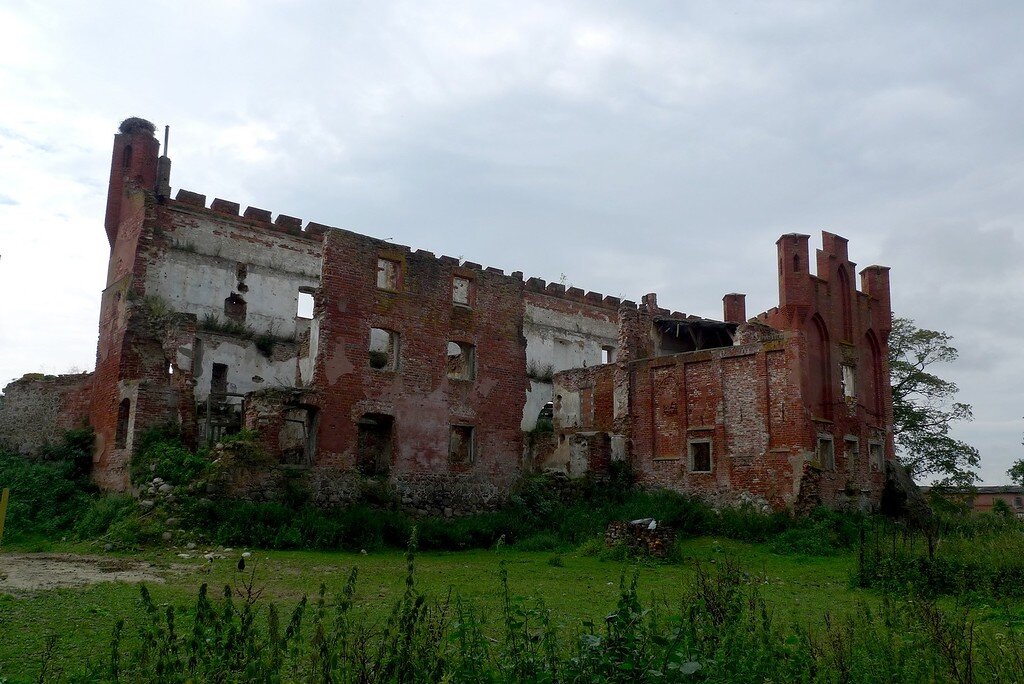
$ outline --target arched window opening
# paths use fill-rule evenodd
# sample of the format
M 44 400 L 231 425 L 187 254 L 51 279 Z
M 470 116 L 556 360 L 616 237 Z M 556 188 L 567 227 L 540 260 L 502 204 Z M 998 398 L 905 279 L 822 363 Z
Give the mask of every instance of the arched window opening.
M 831 420 L 832 406 L 832 382 L 833 371 L 830 358 L 830 342 L 828 332 L 824 322 L 816 313 L 812 320 L 813 324 L 813 337 L 811 341 L 810 356 L 811 386 L 809 387 L 815 406 L 814 413 L 819 417 Z
M 132 150 L 132 146 L 129 144 L 124 147 L 122 157 L 122 169 L 127 170 L 131 164 L 133 151 Z
M 800 272 L 800 259 L 799 254 L 793 254 L 793 272 Z
M 866 370 L 864 378 L 868 385 L 862 394 L 865 407 L 876 416 L 880 424 L 884 420 L 883 401 L 882 397 L 885 386 L 885 380 L 882 376 L 882 362 L 881 349 L 873 332 L 869 330 L 865 335 L 862 353 L 864 360 L 863 366 Z

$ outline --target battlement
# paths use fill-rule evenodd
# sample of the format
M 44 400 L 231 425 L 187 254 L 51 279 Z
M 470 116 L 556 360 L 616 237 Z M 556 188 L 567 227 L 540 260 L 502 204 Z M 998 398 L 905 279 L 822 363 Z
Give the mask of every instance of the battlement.
M 206 213 L 216 218 L 234 220 L 242 224 L 260 228 L 265 230 L 282 233 L 319 242 L 327 231 L 334 228 L 326 225 L 310 221 L 303 227 L 303 220 L 289 215 L 280 214 L 273 220 L 271 211 L 251 206 L 247 207 L 244 212 L 240 211 L 241 207 L 239 203 L 215 197 L 207 206 L 207 199 L 205 195 L 187 190 L 179 189 L 173 200 L 167 203 L 173 208 Z
M 567 287 L 563 283 L 549 282 L 537 277 L 531 277 L 525 281 L 525 290 L 529 292 L 606 309 L 610 311 L 617 311 L 622 304 L 626 303 L 631 304 L 635 309 L 635 305 L 631 302 L 623 302 L 617 297 L 604 295 L 598 292 L 588 291 L 575 287 Z

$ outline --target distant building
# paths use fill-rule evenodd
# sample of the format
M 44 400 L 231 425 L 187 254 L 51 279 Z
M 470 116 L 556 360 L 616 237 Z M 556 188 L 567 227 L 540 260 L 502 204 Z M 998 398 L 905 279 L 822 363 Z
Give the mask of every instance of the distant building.
M 1024 518 L 1024 487 L 1013 485 L 1001 485 L 999 486 L 981 486 L 974 488 L 970 494 L 966 496 L 966 500 L 971 509 L 978 512 L 992 512 L 996 501 L 1003 501 L 1017 517 Z M 922 492 L 927 494 L 932 489 L 928 487 L 921 487 Z

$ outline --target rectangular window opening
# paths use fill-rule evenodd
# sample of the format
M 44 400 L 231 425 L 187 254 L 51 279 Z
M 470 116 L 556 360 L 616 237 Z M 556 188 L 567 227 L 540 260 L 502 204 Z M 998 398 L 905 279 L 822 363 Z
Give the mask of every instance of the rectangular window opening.
M 844 398 L 856 398 L 856 369 L 853 365 L 845 364 L 841 364 L 842 378 L 842 386 Z
M 400 274 L 401 270 L 399 262 L 383 258 L 379 258 L 377 268 L 377 288 L 387 290 L 398 291 L 400 284 Z
M 378 328 L 371 328 L 369 344 L 369 363 L 370 367 L 377 370 L 390 371 L 398 371 L 399 347 L 399 337 L 397 332 Z
M 466 380 L 471 380 L 475 378 L 476 369 L 475 348 L 472 344 L 462 342 L 448 341 L 447 346 L 447 377 L 451 379 Z
M 131 399 L 125 398 L 119 403 L 118 416 L 115 438 L 115 448 L 122 449 L 127 447 L 129 424 L 131 413 Z
M 364 414 L 358 422 L 357 451 L 357 468 L 363 476 L 378 476 L 387 475 L 390 471 L 393 442 L 392 436 L 394 420 L 392 416 L 381 414 Z
M 449 452 L 449 461 L 452 466 L 467 466 L 473 464 L 475 459 L 474 438 L 474 427 L 466 425 L 451 425 L 450 429 Z
M 614 362 L 615 358 L 615 351 L 614 347 L 610 346 L 603 346 L 602 349 L 601 364 L 608 364 Z
M 824 470 L 831 471 L 835 471 L 835 458 L 834 443 L 831 436 L 819 436 L 817 443 L 816 456 L 817 465 Z
M 470 279 L 458 276 L 454 276 L 452 282 L 452 300 L 454 304 L 465 306 L 471 306 L 471 294 L 472 282 Z
M 212 394 L 223 394 L 227 392 L 228 365 L 219 363 L 213 363 L 212 370 L 210 390 Z
M 690 472 L 711 472 L 712 468 L 712 444 L 710 440 L 689 440 L 688 445 Z
M 297 305 L 296 318 L 309 319 L 313 318 L 314 302 L 314 297 L 312 292 L 304 290 L 299 290 L 297 298 Z

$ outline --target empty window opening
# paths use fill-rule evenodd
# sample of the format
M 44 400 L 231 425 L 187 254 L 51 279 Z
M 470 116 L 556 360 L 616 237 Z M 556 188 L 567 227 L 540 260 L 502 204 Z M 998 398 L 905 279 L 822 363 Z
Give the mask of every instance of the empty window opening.
M 227 390 L 228 364 L 213 363 L 212 368 L 210 391 L 213 394 L 225 394 Z
M 859 440 L 852 438 L 846 438 L 844 441 L 844 453 L 848 463 L 849 471 L 853 473 L 857 472 L 857 462 L 859 455 Z
M 296 317 L 304 319 L 310 319 L 313 317 L 314 299 L 312 292 L 300 290 L 297 297 L 297 308 Z
M 131 412 L 131 400 L 126 398 L 121 401 L 119 405 L 115 439 L 115 448 L 120 449 L 126 448 L 129 429 L 129 423 Z
M 394 420 L 392 416 L 381 414 L 365 414 L 358 422 L 357 455 L 357 468 L 362 475 L 369 476 L 387 475 L 390 471 L 393 446 L 393 426 Z
M 1020 508 L 1024 505 L 1024 499 L 1021 498 L 1023 497 L 1018 496 L 1014 498 L 1014 503 L 1015 507 Z
M 169 360 L 167 367 L 167 374 L 170 376 L 174 374 L 173 364 Z
M 834 443 L 831 436 L 819 436 L 817 441 L 816 456 L 817 465 L 824 470 L 831 471 L 835 471 L 835 458 Z
M 601 363 L 606 364 L 614 362 L 615 356 L 615 351 L 614 347 L 608 346 L 602 346 L 602 352 Z
M 233 293 L 225 299 L 224 306 L 224 314 L 229 320 L 237 322 L 244 322 L 246 318 L 246 302 L 240 295 Z
M 844 398 L 851 399 L 856 397 L 856 368 L 848 364 L 841 364 L 841 379 Z
M 793 272 L 800 272 L 800 258 L 798 254 L 793 254 Z
M 449 461 L 452 466 L 464 466 L 473 465 L 475 456 L 474 441 L 474 427 L 465 425 L 452 425 L 450 428 L 449 451 Z
M 468 343 L 449 341 L 447 345 L 447 377 L 451 379 L 470 380 L 475 379 L 475 347 Z
M 130 144 L 125 146 L 123 150 L 122 161 L 122 166 L 123 170 L 127 170 L 131 163 L 133 151 L 132 152 L 132 147 Z
M 392 371 L 398 370 L 399 338 L 396 332 L 378 328 L 371 328 L 369 343 L 369 367 L 379 370 Z
M 710 440 L 690 440 L 688 444 L 690 472 L 711 472 L 712 468 L 712 444 Z
M 455 276 L 452 282 L 452 299 L 453 303 L 466 306 L 470 306 L 471 300 L 471 287 L 472 281 L 467 278 Z
M 399 262 L 387 259 L 379 258 L 377 268 L 377 287 L 386 290 L 398 291 L 400 283 L 400 266 Z
M 283 464 L 306 466 L 311 465 L 315 448 L 315 441 L 318 412 L 316 408 L 310 407 L 287 408 L 283 413 L 283 424 L 278 436 L 281 459 Z
M 869 455 L 872 469 L 881 471 L 884 466 L 884 451 L 882 443 L 869 443 Z

